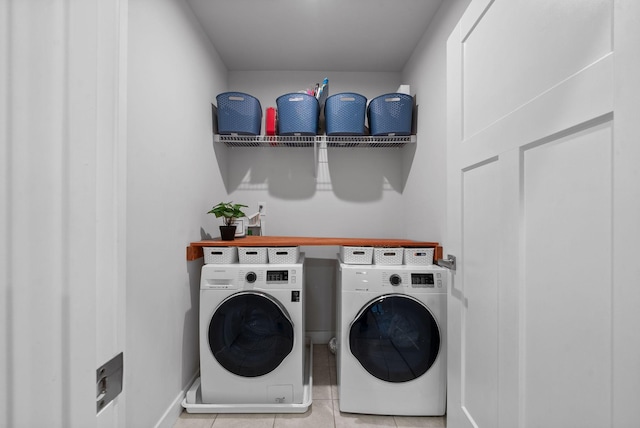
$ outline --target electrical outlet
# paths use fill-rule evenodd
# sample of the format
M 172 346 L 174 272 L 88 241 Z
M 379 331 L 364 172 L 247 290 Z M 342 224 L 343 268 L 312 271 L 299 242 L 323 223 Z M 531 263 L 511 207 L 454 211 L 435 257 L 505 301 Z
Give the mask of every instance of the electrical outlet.
M 266 203 L 264 202 L 258 202 L 258 210 L 260 214 L 260 216 L 266 216 Z

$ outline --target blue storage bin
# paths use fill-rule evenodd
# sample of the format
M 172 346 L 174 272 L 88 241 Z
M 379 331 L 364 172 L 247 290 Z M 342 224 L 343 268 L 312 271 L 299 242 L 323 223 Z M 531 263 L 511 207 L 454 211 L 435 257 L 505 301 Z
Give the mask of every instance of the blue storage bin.
M 327 136 L 336 135 L 365 135 L 365 129 L 366 97 L 355 93 L 340 93 L 328 97 L 325 103 L 325 110 L 326 132 Z
M 413 107 L 413 99 L 410 95 L 399 93 L 391 93 L 379 96 L 371 100 L 367 111 L 371 135 L 378 136 L 393 136 L 391 135 L 403 136 L 410 135 L 411 131 Z
M 278 97 L 276 101 L 278 118 L 278 134 L 285 136 L 312 135 L 316 135 L 318 126 L 319 106 L 318 100 L 314 96 L 303 93 L 290 93 Z
M 216 98 L 218 105 L 218 134 L 225 134 L 254 135 L 259 135 L 261 131 L 262 109 L 259 101 L 251 95 L 239 92 L 228 92 L 219 94 Z

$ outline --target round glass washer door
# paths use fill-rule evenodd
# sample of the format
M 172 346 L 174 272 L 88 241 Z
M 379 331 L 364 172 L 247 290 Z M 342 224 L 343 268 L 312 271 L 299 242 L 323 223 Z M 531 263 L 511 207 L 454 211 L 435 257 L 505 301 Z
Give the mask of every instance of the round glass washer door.
M 425 374 L 434 363 L 439 353 L 441 338 L 436 320 L 425 305 L 411 296 L 396 294 L 391 294 L 378 297 L 365 305 L 360 311 L 349 328 L 349 344 L 351 353 L 369 373 L 379 379 L 389 382 L 404 382 L 414 380 Z
M 217 307 L 209 324 L 208 337 L 209 345 L 214 357 L 225 369 L 237 375 L 245 377 L 256 377 L 271 373 L 289 355 L 293 348 L 294 340 L 294 328 L 293 323 L 286 310 L 276 299 L 264 293 L 252 292 L 241 292 L 230 296 Z

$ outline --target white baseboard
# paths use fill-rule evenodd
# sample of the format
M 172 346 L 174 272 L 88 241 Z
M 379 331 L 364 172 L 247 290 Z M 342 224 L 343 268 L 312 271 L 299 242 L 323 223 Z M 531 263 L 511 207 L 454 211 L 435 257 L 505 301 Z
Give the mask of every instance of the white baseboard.
M 183 410 L 182 403 L 183 400 L 186 395 L 186 393 L 195 380 L 199 377 L 199 371 L 197 371 L 181 392 L 177 396 L 174 400 L 168 407 L 155 425 L 155 428 L 172 428 L 175 424 Z

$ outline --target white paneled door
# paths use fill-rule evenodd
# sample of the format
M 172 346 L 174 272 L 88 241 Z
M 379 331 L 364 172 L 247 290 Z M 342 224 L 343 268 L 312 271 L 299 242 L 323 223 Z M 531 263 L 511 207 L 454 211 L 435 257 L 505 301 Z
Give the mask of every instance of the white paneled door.
M 96 379 L 97 368 L 125 349 L 125 270 L 126 132 L 126 18 L 127 0 L 65 0 L 33 1 L 0 1 L 0 174 L 0 355 L 0 427 L 116 427 L 125 425 L 123 393 L 98 413 L 96 397 L 100 392 Z
M 538 427 L 578 428 L 629 427 L 639 426 L 637 399 L 640 395 L 640 339 L 635 332 L 640 324 L 639 250 L 640 230 L 640 59 L 640 3 L 633 0 L 478 0 L 471 3 L 448 42 L 448 230 L 446 251 L 457 256 L 458 266 L 451 283 L 448 309 L 449 347 L 448 426 L 489 428 Z

